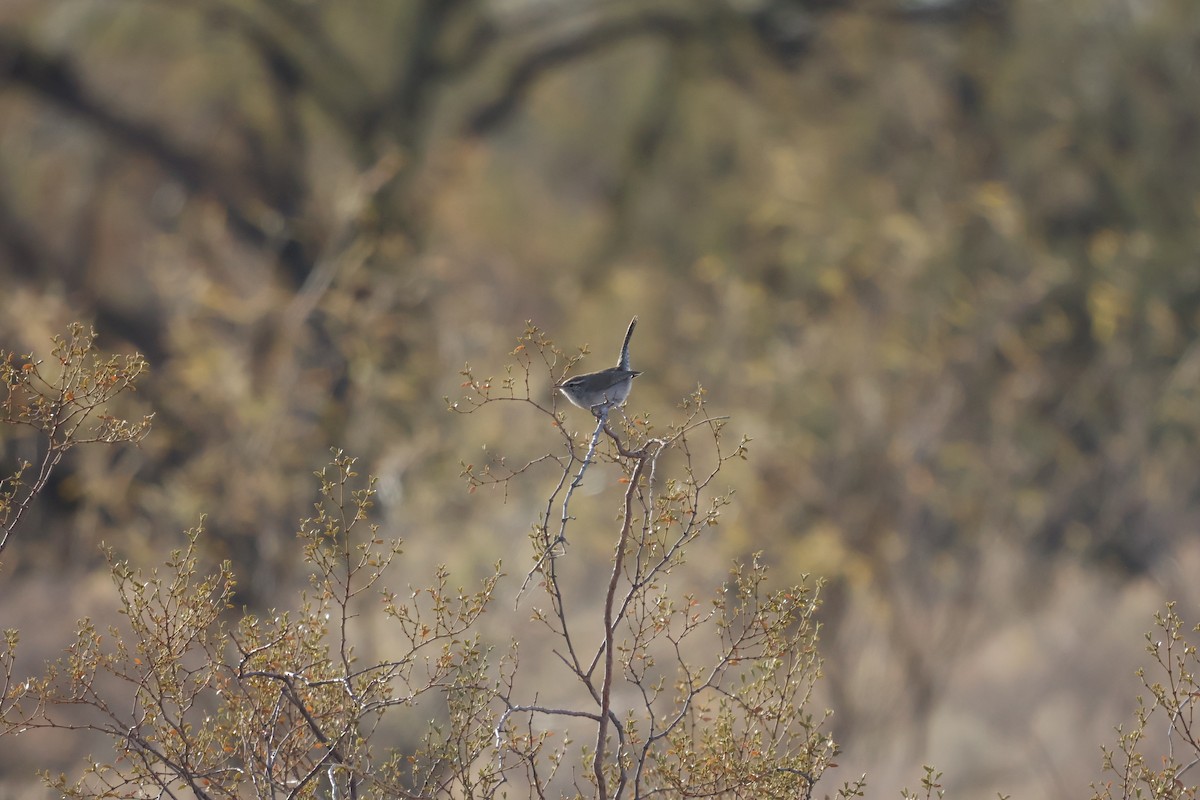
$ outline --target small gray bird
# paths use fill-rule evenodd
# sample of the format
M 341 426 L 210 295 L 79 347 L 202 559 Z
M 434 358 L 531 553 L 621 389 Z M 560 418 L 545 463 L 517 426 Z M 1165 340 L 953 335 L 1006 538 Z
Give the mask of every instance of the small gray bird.
M 630 340 L 639 318 L 635 315 L 628 325 L 617 366 L 595 372 L 578 375 L 554 385 L 572 404 L 591 411 L 598 418 L 610 408 L 624 404 L 630 392 L 633 379 L 642 373 L 629 367 L 629 350 Z

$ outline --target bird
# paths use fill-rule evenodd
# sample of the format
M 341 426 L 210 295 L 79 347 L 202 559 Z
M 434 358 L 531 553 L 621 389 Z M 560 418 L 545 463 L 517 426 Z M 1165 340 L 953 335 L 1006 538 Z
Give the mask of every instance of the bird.
M 635 315 L 629 324 L 616 366 L 601 370 L 572 377 L 554 385 L 575 406 L 591 411 L 598 419 L 611 408 L 623 405 L 630 393 L 633 379 L 643 373 L 630 368 L 629 355 L 630 341 L 639 318 Z

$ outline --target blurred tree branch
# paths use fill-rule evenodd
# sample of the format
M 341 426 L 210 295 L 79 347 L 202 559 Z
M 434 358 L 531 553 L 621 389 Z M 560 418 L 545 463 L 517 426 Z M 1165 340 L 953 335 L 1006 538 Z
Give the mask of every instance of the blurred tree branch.
M 84 83 L 70 59 L 44 51 L 12 29 L 0 29 L 0 81 L 24 86 L 48 102 L 88 121 L 113 141 L 130 152 L 149 156 L 192 193 L 210 196 L 226 211 L 231 228 L 248 242 L 262 248 L 275 250 L 283 262 L 295 271 L 305 272 L 310 259 L 307 246 L 295 238 L 285 237 L 281 240 L 270 219 L 260 214 L 262 189 L 238 178 L 249 170 L 228 167 L 206 156 L 187 151 L 154 126 L 133 119 L 110 103 L 100 101 Z
M 634 37 L 650 36 L 676 43 L 702 30 L 694 16 L 650 11 L 632 16 L 601 20 L 579 30 L 569 31 L 549 41 L 541 41 L 531 48 L 508 69 L 503 85 L 493 98 L 474 111 L 468 118 L 464 127 L 468 134 L 483 135 L 502 123 L 518 108 L 533 85 L 554 69 Z

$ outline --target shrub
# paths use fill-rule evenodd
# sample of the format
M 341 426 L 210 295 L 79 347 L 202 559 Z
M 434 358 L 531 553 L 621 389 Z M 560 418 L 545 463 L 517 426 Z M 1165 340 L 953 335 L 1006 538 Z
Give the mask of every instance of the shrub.
M 504 613 L 494 601 L 503 574 L 499 563 L 472 589 L 452 588 L 446 568 L 400 592 L 386 588 L 400 570 L 401 541 L 386 537 L 371 519 L 375 483 L 356 474 L 353 459 L 339 452 L 318 476 L 320 501 L 298 530 L 310 584 L 289 607 L 263 616 L 231 608 L 236 575 L 228 561 L 206 571 L 200 563 L 201 524 L 161 568 L 145 572 L 105 550 L 125 623 L 102 632 L 85 618 L 66 654 L 36 678 L 19 678 L 14 669 L 18 633 L 8 630 L 1 655 L 0 737 L 47 729 L 99 731 L 113 742 L 111 757 L 92 759 L 81 776 L 44 775 L 47 784 L 65 797 L 413 797 L 810 797 L 837 749 L 809 704 L 820 669 L 815 620 L 820 585 L 810 583 L 772 590 L 759 558 L 737 566 L 712 597 L 702 598 L 672 585 L 672 574 L 719 521 L 730 496 L 713 493 L 713 482 L 729 459 L 745 458 L 747 441 L 724 445 L 724 420 L 710 415 L 701 389 L 686 399 L 683 418 L 658 436 L 646 418 L 600 419 L 589 439 L 569 433 L 563 416 L 528 392 L 535 366 L 556 378 L 573 363 L 532 325 L 518 344 L 507 378 L 495 386 L 465 373 L 472 394 L 454 408 L 465 413 L 483 412 L 497 402 L 519 402 L 534 415 L 546 415 L 560 437 L 559 448 L 512 469 L 502 457 L 463 471 L 471 488 L 534 478 L 534 465 L 553 466 L 552 486 L 531 536 L 530 567 L 517 592 L 517 609 L 539 597 L 530 614 L 556 644 L 530 653 L 530 645 L 490 641 L 482 615 Z M 568 608 L 563 565 L 574 556 L 566 534 L 582 526 L 571 505 L 590 465 L 603 461 L 616 466 L 624 489 L 609 536 L 613 551 L 596 620 Z M 381 609 L 392 639 L 387 660 L 359 657 L 372 604 Z M 553 666 L 569 700 L 549 702 L 519 679 L 529 662 Z M 424 732 L 411 743 L 386 742 L 385 725 L 419 719 Z M 93 436 L 99 441 L 136 440 L 137 427 L 114 427 Z M 34 415 L 48 436 L 55 431 L 56 412 Z M 842 787 L 841 796 L 860 796 L 862 781 Z M 669 469 L 663 458 L 669 451 L 680 456 Z
M 1185 624 L 1172 603 L 1167 603 L 1165 610 L 1155 615 L 1155 630 L 1146 635 L 1146 649 L 1154 663 L 1158 679 L 1142 670 L 1137 673 L 1150 698 L 1139 696 L 1133 726 L 1117 728 L 1118 740 L 1115 749 L 1103 747 L 1103 768 L 1114 777 L 1093 786 L 1093 800 L 1130 800 L 1134 798 L 1179 799 L 1200 797 L 1200 785 L 1184 779 L 1200 761 L 1200 730 L 1196 725 L 1196 704 L 1200 697 L 1200 686 L 1197 682 L 1200 660 L 1195 641 L 1189 641 Z M 1152 733 L 1159 724 L 1165 731 L 1165 741 L 1156 742 Z M 1191 628 L 1191 634 L 1200 633 L 1200 624 Z
M 140 354 L 102 358 L 95 347 L 96 332 L 74 322 L 65 337 L 55 337 L 50 365 L 30 354 L 24 356 L 0 349 L 0 391 L 4 392 L 0 408 L 0 423 L 31 428 L 40 435 L 42 453 L 36 463 L 20 460 L 15 472 L 0 480 L 0 554 L 9 543 L 9 538 L 37 495 L 45 488 L 54 470 L 68 451 L 79 444 L 100 443 L 140 442 L 151 428 L 152 414 L 135 423 L 107 414 L 106 405 L 121 393 L 135 390 L 137 381 L 149 367 Z

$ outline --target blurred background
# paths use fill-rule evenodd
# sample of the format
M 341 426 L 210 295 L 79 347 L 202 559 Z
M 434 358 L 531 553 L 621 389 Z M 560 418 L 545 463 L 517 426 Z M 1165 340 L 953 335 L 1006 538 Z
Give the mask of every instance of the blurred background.
M 1200 9 L 1193 0 L 5 0 L 0 6 L 0 348 L 44 353 L 72 319 L 95 325 L 102 350 L 145 353 L 153 371 L 120 413 L 157 415 L 142 447 L 76 449 L 6 552 L 0 583 L 0 626 L 23 628 L 22 655 L 32 667 L 67 644 L 76 617 L 116 608 L 97 545 L 105 540 L 138 564 L 153 565 L 206 513 L 212 557 L 234 559 L 244 602 L 255 609 L 287 604 L 300 575 L 294 529 L 316 497 L 312 473 L 340 446 L 380 479 L 383 532 L 405 537 L 410 567 L 444 560 L 465 582 L 500 556 L 519 579 L 529 558 L 526 536 L 549 487 L 530 479 L 507 497 L 467 494 L 458 466 L 488 448 L 557 446 L 515 409 L 463 418 L 446 413 L 468 360 L 478 375 L 499 374 L 529 319 L 569 350 L 590 344 L 586 370 L 610 365 L 630 315 L 641 315 L 632 353 L 640 377 L 629 408 L 664 424 L 698 382 L 732 433 L 752 436 L 751 459 L 721 476 L 737 492 L 716 538 L 691 552 L 697 581 L 711 589 L 734 559 L 762 550 L 780 584 L 824 577 L 822 705 L 844 753 L 818 793 L 866 772 L 873 797 L 895 796 L 932 762 L 956 796 L 1080 797 L 1100 775 L 1100 747 L 1132 713 L 1152 612 L 1169 598 L 1196 620 L 1200 569 Z M 42 797 L 29 768 L 72 769 L 84 752 L 43 748 L 0 752 L 0 797 Z M 19 430 L 0 430 L 3 473 L 37 446 Z

